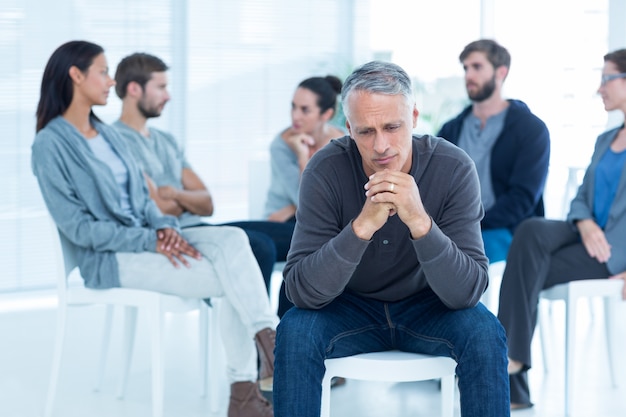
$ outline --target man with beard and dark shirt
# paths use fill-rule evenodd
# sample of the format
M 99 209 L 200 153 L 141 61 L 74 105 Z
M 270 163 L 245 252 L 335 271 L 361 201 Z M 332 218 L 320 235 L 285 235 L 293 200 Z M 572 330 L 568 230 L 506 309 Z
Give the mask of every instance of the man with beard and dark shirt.
M 481 184 L 481 199 L 486 213 L 481 223 L 485 251 L 490 263 L 505 260 L 515 229 L 522 220 L 535 216 L 544 216 L 543 193 L 547 175 L 550 155 L 550 137 L 546 125 L 532 113 L 523 101 L 502 98 L 503 83 L 509 72 L 511 57 L 506 49 L 493 40 L 482 39 L 469 43 L 460 54 L 459 59 L 464 68 L 467 93 L 472 103 L 456 117 L 444 124 L 438 134 L 461 148 L 474 160 Z

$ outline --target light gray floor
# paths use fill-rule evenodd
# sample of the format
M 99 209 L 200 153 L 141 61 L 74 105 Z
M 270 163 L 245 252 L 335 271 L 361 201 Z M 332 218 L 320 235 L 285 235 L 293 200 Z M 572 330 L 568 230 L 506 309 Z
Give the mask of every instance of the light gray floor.
M 116 399 L 118 354 L 119 328 L 115 329 L 112 338 L 112 351 L 101 392 L 93 391 L 103 312 L 102 307 L 86 307 L 71 310 L 68 326 L 68 336 L 57 397 L 55 416 L 72 417 L 102 417 L 106 416 L 133 417 L 151 417 L 149 351 L 148 337 L 141 325 L 145 317 L 139 317 L 139 330 L 126 397 L 122 400 Z M 55 332 L 56 309 L 54 292 L 0 295 L 0 417 L 36 417 L 41 415 L 48 383 Z M 626 390 L 625 365 L 622 352 L 626 349 L 626 330 L 622 325 L 626 316 L 626 303 L 621 303 L 616 312 L 616 319 L 621 327 L 616 335 L 618 389 L 611 388 L 608 378 L 608 365 L 605 352 L 603 319 L 600 300 L 591 303 L 591 315 L 588 304 L 579 305 L 578 347 L 580 354 L 576 360 L 573 417 L 582 416 L 622 417 L 626 415 Z M 351 381 L 344 386 L 334 389 L 332 396 L 332 416 L 384 417 L 438 416 L 438 386 L 432 381 L 400 384 Z M 208 400 L 199 396 L 196 341 L 197 315 L 172 315 L 168 320 L 165 386 L 165 417 L 211 416 Z M 538 337 L 533 344 L 536 363 L 530 374 L 533 400 L 537 405 L 532 409 L 514 412 L 513 417 L 563 417 L 563 324 L 563 305 L 554 304 L 548 322 L 552 330 L 549 340 L 550 352 L 548 360 L 550 371 L 544 374 Z M 217 370 L 222 381 L 219 417 L 225 417 L 228 392 L 223 370 Z M 457 391 L 455 415 L 460 416 Z

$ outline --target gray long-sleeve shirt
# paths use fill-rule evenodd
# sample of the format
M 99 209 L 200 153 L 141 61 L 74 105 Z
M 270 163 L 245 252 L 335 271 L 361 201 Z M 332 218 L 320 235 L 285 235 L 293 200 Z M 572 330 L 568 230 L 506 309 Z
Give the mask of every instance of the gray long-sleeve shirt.
M 364 184 L 369 181 L 362 167 L 362 160 L 354 141 L 347 136 L 333 141 L 314 155 L 302 176 L 296 226 L 284 274 L 288 296 L 297 307 L 317 309 L 325 306 L 346 290 L 362 296 L 391 302 L 403 299 L 430 287 L 449 308 L 457 309 L 475 306 L 488 284 L 488 262 L 484 252 L 480 229 L 480 222 L 484 213 L 480 199 L 479 183 L 473 162 L 462 150 L 442 139 L 430 136 L 414 136 L 411 175 L 415 178 L 425 208 L 433 220 L 431 232 L 418 240 L 412 239 L 407 226 L 395 215 L 367 242 L 354 235 L 351 223 L 359 214 L 365 202 Z

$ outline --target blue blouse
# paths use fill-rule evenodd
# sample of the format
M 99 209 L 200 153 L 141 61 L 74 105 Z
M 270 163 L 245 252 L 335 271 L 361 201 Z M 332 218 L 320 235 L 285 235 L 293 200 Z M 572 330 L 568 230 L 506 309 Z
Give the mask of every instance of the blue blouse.
M 626 150 L 616 153 L 609 148 L 602 157 L 596 168 L 594 188 L 595 188 L 594 197 L 594 210 L 593 208 L 594 217 L 598 225 L 603 229 L 608 221 L 609 211 L 615 197 L 624 165 L 626 162 Z

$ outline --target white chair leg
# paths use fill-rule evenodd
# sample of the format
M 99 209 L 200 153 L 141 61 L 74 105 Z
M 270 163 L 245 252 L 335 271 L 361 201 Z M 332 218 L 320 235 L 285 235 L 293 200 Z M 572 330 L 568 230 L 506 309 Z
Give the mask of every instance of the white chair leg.
M 613 342 L 612 333 L 612 323 L 613 311 L 614 303 L 612 298 L 606 297 L 603 298 L 605 326 L 606 342 L 607 349 L 609 370 L 612 385 L 613 389 L 617 387 L 617 382 L 614 368 L 613 364 L 615 363 L 614 358 Z
M 132 359 L 136 329 L 137 315 L 138 311 L 136 307 L 130 306 L 126 306 L 124 309 L 124 327 L 122 349 L 122 356 L 120 378 L 118 388 L 117 398 L 121 399 L 124 397 L 127 384 L 130 367 Z
M 163 417 L 164 384 L 163 349 L 163 339 L 162 335 L 163 325 L 163 314 L 160 308 L 153 308 L 150 315 L 152 355 L 152 395 L 153 417 Z
M 209 367 L 211 372 L 215 374 L 221 365 L 219 355 L 220 335 L 219 300 L 212 300 L 213 307 L 205 309 L 208 315 L 209 326 L 204 328 L 208 330 L 207 339 L 208 337 L 206 357 L 209 359 Z M 219 411 L 220 397 L 220 393 L 219 389 L 220 385 L 214 376 L 211 381 L 209 394 L 210 408 L 211 412 L 215 414 Z M 208 371 L 205 366 L 205 376 Z
M 114 305 L 105 305 L 105 318 L 103 328 L 103 332 L 101 345 L 100 356 L 94 389 L 94 391 L 99 392 L 101 388 L 104 376 L 108 354 L 108 350 L 110 343 L 112 323 L 114 311 Z
M 208 317 L 210 313 L 207 305 L 202 300 L 201 303 L 206 305 L 201 305 L 199 310 L 198 321 L 199 327 L 198 331 L 199 345 L 198 349 L 200 374 L 200 394 L 202 398 L 205 398 L 207 394 L 208 382 L 208 356 L 209 352 L 208 341 L 209 322 Z
M 594 302 L 593 297 L 587 297 L 587 305 L 589 312 L 590 322 L 593 323 L 595 319 L 595 315 Z
M 572 392 L 573 386 L 571 379 L 574 367 L 575 349 L 575 343 L 576 339 L 575 335 L 576 325 L 576 315 L 577 299 L 570 296 L 565 302 L 565 314 L 566 326 L 565 333 L 564 368 L 564 375 L 565 379 L 564 383 L 565 407 L 565 416 L 568 417 L 570 414 L 571 406 L 571 402 L 573 398 Z
M 541 345 L 541 350 L 544 373 L 548 373 L 548 358 L 547 337 L 550 332 L 546 332 L 544 328 L 546 324 L 545 323 L 545 317 L 546 315 L 543 310 L 545 310 L 543 307 L 544 301 L 540 300 L 538 307 L 538 321 L 539 333 Z M 551 303 L 551 301 L 547 301 L 545 302 Z
M 67 314 L 67 307 L 60 299 L 57 314 L 57 325 L 55 345 L 53 356 L 52 366 L 46 402 L 43 417 L 51 417 L 54 405 L 56 394 L 62 356 L 65 338 L 65 334 Z
M 322 382 L 321 404 L 321 408 L 320 417 L 330 417 L 330 412 L 331 382 L 333 375 L 327 372 L 326 373 Z
M 453 417 L 454 405 L 455 382 L 455 378 L 454 374 L 449 376 L 443 377 L 441 379 L 441 417 Z

